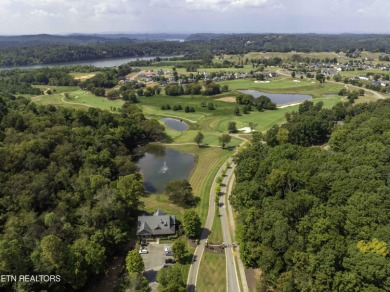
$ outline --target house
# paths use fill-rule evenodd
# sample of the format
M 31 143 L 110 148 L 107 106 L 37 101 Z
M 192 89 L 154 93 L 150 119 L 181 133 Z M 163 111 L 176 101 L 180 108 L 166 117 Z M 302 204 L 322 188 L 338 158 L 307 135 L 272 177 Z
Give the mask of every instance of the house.
M 160 236 L 173 235 L 176 233 L 176 219 L 174 215 L 167 215 L 159 209 L 151 215 L 138 216 L 137 235 L 144 238 Z
M 337 70 L 328 68 L 322 68 L 321 71 L 321 73 L 329 76 L 332 76 L 337 74 Z

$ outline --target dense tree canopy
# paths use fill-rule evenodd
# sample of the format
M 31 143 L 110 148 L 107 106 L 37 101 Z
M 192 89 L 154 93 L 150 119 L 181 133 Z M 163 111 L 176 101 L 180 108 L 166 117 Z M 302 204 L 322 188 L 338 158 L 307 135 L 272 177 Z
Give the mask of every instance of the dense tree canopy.
M 81 289 L 90 278 L 102 272 L 105 267 L 108 258 L 115 254 L 121 244 L 128 238 L 130 229 L 134 227 L 137 210 L 141 205 L 140 197 L 144 194 L 140 175 L 132 157 L 132 150 L 138 145 L 161 137 L 162 127 L 156 127 L 152 120 L 146 120 L 141 111 L 133 105 L 125 104 L 120 114 L 114 114 L 94 108 L 85 111 L 37 105 L 23 98 L 0 98 L 0 263 L 0 274 L 55 274 L 61 276 L 61 286 L 52 283 L 24 283 L 24 290 L 46 290 L 67 291 Z M 11 289 L 12 283 L 0 283 L 4 289 Z
M 281 129 L 294 129 L 298 120 L 302 128 L 311 129 L 311 120 L 314 115 L 311 111 L 315 111 L 318 117 L 329 115 L 331 124 L 336 120 L 344 120 L 345 124 L 325 128 L 331 130 L 329 144 L 326 148 L 316 146 L 304 147 L 299 145 L 309 145 L 327 141 L 328 132 L 309 134 L 308 138 L 294 140 L 289 134 L 287 140 L 282 140 L 283 133 L 276 132 L 276 143 L 271 147 L 260 142 L 255 143 L 237 156 L 236 184 L 231 201 L 234 206 L 239 212 L 239 235 L 242 258 L 246 265 L 261 268 L 265 274 L 261 284 L 280 291 L 388 291 L 390 287 L 390 262 L 388 250 L 390 243 L 390 188 L 389 184 L 390 164 L 390 101 L 381 101 L 374 104 L 354 106 L 348 105 L 338 105 L 332 110 L 313 109 L 314 105 L 307 103 L 300 106 L 300 113 L 295 113 Z M 316 143 L 306 142 L 309 137 L 315 137 Z

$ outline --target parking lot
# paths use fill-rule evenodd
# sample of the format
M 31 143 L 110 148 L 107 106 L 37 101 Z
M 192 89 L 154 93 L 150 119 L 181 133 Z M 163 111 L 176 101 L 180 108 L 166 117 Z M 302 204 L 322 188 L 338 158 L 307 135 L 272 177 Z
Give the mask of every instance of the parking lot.
M 158 271 L 162 268 L 165 263 L 165 259 L 172 258 L 172 256 L 166 256 L 164 250 L 166 247 L 171 248 L 172 244 L 168 244 L 148 243 L 150 244 L 144 248 L 148 250 L 148 254 L 141 254 L 145 265 L 145 275 L 149 282 L 151 287 L 152 287 L 152 291 L 157 291 L 158 284 L 156 281 L 156 276 Z

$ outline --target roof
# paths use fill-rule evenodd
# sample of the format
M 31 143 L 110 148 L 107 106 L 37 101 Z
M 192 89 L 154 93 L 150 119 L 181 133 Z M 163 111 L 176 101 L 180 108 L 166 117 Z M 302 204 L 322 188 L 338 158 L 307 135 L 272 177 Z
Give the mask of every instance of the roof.
M 153 216 L 165 215 L 165 213 L 159 209 L 157 209 L 155 213 L 154 212 Z
M 159 209 L 151 216 L 150 215 L 144 216 L 139 216 L 138 218 L 137 235 L 168 235 L 175 234 L 176 230 L 175 228 L 176 224 L 176 220 L 174 215 L 167 215 Z

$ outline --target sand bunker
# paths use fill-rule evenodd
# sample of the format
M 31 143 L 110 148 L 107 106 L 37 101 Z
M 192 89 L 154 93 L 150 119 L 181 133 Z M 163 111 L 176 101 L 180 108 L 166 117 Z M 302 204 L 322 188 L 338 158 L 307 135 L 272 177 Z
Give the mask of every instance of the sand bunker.
M 254 131 L 256 130 L 252 130 L 251 132 L 251 128 L 249 127 L 244 127 L 237 130 L 242 131 L 245 133 L 250 133 Z
M 232 103 L 235 103 L 236 101 L 236 97 L 232 96 L 228 96 L 230 97 L 223 97 L 216 100 L 226 102 Z

